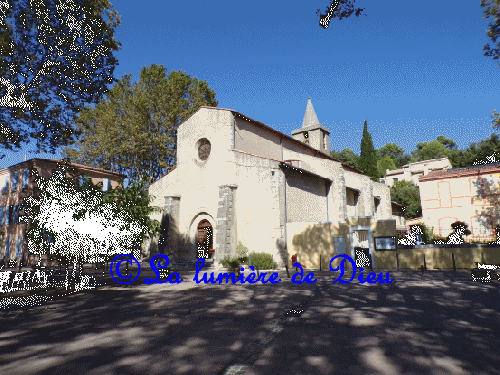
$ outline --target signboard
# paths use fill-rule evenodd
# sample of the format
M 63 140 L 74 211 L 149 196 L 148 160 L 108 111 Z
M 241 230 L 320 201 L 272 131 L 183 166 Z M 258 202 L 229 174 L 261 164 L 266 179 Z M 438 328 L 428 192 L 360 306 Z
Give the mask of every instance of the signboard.
M 374 238 L 375 250 L 379 251 L 382 250 L 396 250 L 397 248 L 397 244 L 396 237 L 376 237 Z
M 346 238 L 344 237 L 334 237 L 334 250 L 336 254 L 345 254 L 347 253 Z

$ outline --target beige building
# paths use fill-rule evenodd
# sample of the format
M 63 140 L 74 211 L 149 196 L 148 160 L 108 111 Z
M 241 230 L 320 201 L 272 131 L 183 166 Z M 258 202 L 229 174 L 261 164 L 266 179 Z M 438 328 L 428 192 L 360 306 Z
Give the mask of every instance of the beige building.
M 420 178 L 420 192 L 422 204 L 423 221 L 428 227 L 433 227 L 435 232 L 443 237 L 451 233 L 451 224 L 456 221 L 463 221 L 468 224 L 472 233 L 470 237 L 477 237 L 485 239 L 495 239 L 494 226 L 500 224 L 500 207 L 498 203 L 500 195 L 499 185 L 500 179 L 500 163 L 480 165 L 463 168 L 458 168 L 441 171 L 434 171 L 425 176 Z
M 324 235 L 322 242 L 330 256 L 333 251 L 353 254 L 354 245 L 373 250 L 373 237 L 379 227 L 385 226 L 395 236 L 395 221 L 392 217 L 389 187 L 373 181 L 358 170 L 330 157 L 329 130 L 320 124 L 309 98 L 301 129 L 292 132 L 291 137 L 233 110 L 203 106 L 177 129 L 177 167 L 150 185 L 149 192 L 156 197 L 152 205 L 164 207 L 164 215 L 158 214 L 155 218 L 164 222 L 164 233 L 169 233 L 166 242 L 158 245 L 156 238 L 148 246 L 151 252 L 169 250 L 178 245 L 179 235 L 184 235 L 191 255 L 205 256 L 206 250 L 215 249 L 215 262 L 225 257 L 234 255 L 236 245 L 240 242 L 249 248 L 250 252 L 265 252 L 273 255 L 275 261 L 281 266 L 291 257 L 292 251 L 297 251 L 306 230 L 312 230 L 309 245 Z M 311 247 L 310 264 L 315 264 L 320 249 Z
M 26 196 L 37 196 L 39 192 L 33 177 L 29 172 L 35 168 L 39 175 L 47 179 L 59 171 L 63 172 L 62 160 L 54 159 L 31 159 L 0 170 L 0 258 L 6 264 L 10 259 L 18 262 L 22 259 L 36 262 L 33 256 L 28 257 L 27 250 L 26 233 L 27 225 L 19 220 L 20 214 L 19 206 Z M 106 190 L 117 187 L 120 180 L 127 176 L 102 169 L 71 163 L 70 166 L 71 170 L 66 170 L 65 175 L 78 178 L 83 175 L 91 178 L 94 184 L 102 184 L 102 189 Z
M 407 181 L 419 186 L 419 177 L 426 176 L 431 172 L 437 170 L 444 170 L 449 169 L 452 167 L 448 158 L 442 158 L 440 159 L 433 159 L 412 163 L 405 165 L 400 169 L 392 170 L 386 170 L 386 177 L 380 180 L 391 188 L 394 184 L 394 182 L 401 181 Z

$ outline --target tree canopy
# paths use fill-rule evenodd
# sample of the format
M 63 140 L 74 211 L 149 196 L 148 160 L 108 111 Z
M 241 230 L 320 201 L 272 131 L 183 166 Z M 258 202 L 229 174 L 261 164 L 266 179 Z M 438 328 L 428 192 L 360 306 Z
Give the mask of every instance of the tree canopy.
M 58 0 L 36 1 L 5 0 L 0 5 L 0 73 L 0 143 L 3 148 L 9 150 L 19 149 L 23 143 L 28 143 L 32 140 L 36 141 L 37 152 L 54 152 L 58 147 L 72 144 L 75 134 L 73 124 L 74 116 L 87 104 L 98 102 L 107 89 L 107 84 L 113 83 L 113 71 L 118 62 L 112 53 L 120 48 L 120 44 L 114 38 L 114 30 L 121 22 L 108 0 Z
M 377 154 L 374 148 L 372 139 L 370 134 L 367 129 L 367 121 L 365 118 L 363 132 L 363 136 L 361 142 L 361 150 L 360 157 L 358 161 L 358 166 L 363 172 L 374 180 L 378 181 L 379 174 L 378 173 L 377 158 Z
M 492 41 L 494 45 L 493 49 L 488 42 L 483 48 L 484 52 L 484 56 L 493 57 L 493 60 L 498 60 L 500 56 L 500 17 L 499 12 L 500 0 L 481 0 L 479 5 L 483 8 L 483 18 L 488 18 L 493 17 L 493 22 L 489 23 L 486 35 Z
M 357 18 L 361 15 L 365 8 L 355 8 L 354 4 L 355 0 L 339 0 L 339 5 L 334 11 L 331 18 L 338 18 L 339 20 L 350 17 L 354 14 Z M 316 15 L 320 16 L 322 10 L 317 9 Z M 327 14 L 330 8 L 330 3 L 324 13 Z
M 422 211 L 420 197 L 419 187 L 407 181 L 396 181 L 390 190 L 391 200 L 405 207 L 405 219 L 411 219 L 423 216 L 422 215 Z
M 417 144 L 417 149 L 412 152 L 413 161 L 421 161 L 433 159 L 437 159 L 451 156 L 451 149 L 438 140 L 434 140 L 428 143 L 426 142 L 421 142 Z
M 167 69 L 161 65 L 152 64 L 148 67 L 143 67 L 138 81 L 134 83 L 130 74 L 124 76 L 110 89 L 105 98 L 94 107 L 86 107 L 75 120 L 80 133 L 78 141 L 74 146 L 66 148 L 62 154 L 81 163 L 106 169 L 127 175 L 131 182 L 142 180 L 152 182 L 175 167 L 177 136 L 176 131 L 179 125 L 202 106 L 217 106 L 216 95 L 206 82 L 191 77 L 183 71 L 172 71 L 167 75 Z
M 348 148 L 344 148 L 341 152 L 332 151 L 330 156 L 341 161 L 355 168 L 358 168 L 358 164 L 359 156 L 352 151 L 352 150 Z
M 396 166 L 392 158 L 387 155 L 385 155 L 380 158 L 377 163 L 378 168 L 380 177 L 381 176 L 385 176 L 386 174 L 387 169 L 392 170 L 396 169 Z

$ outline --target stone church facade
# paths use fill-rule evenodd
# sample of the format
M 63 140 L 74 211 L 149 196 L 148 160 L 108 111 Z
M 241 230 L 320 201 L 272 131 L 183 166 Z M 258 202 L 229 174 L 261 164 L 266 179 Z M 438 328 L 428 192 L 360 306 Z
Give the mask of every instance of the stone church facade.
M 237 244 L 242 243 L 252 252 L 265 252 L 272 255 L 280 267 L 295 253 L 300 261 L 310 267 L 318 266 L 318 254 L 323 253 L 322 263 L 336 252 L 351 255 L 355 246 L 367 247 L 373 253 L 373 235 L 396 235 L 395 222 L 391 217 L 391 204 L 389 187 L 373 181 L 358 170 L 330 157 L 330 131 L 320 124 L 309 98 L 302 127 L 289 136 L 233 110 L 203 106 L 179 127 L 177 133 L 177 167 L 150 185 L 149 193 L 155 197 L 152 205 L 164 208 L 163 213 L 153 216 L 162 222 L 164 241 L 160 243 L 154 238 L 147 246 L 150 252 L 168 253 L 185 246 L 188 258 L 200 256 L 209 257 L 217 263 L 225 257 L 234 256 Z

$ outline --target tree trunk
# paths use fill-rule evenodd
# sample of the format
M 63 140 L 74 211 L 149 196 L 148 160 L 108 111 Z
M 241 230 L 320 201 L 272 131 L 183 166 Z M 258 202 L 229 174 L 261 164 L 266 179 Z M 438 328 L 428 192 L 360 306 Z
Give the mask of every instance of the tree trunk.
M 66 290 L 68 290 L 68 285 L 69 269 L 69 263 L 70 262 L 66 261 L 66 277 L 64 281 L 64 285 L 66 286 Z

